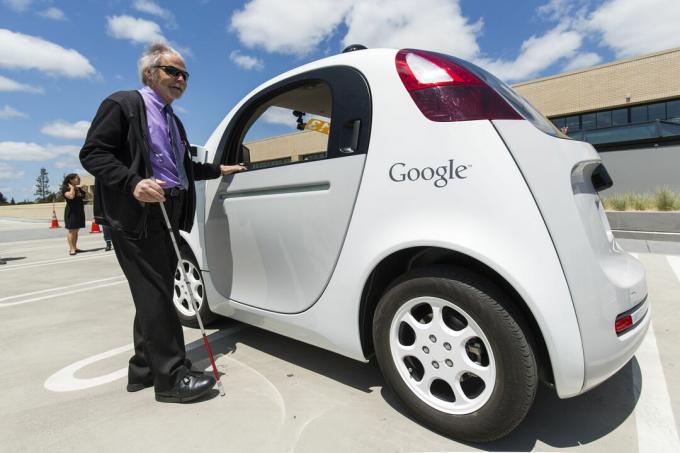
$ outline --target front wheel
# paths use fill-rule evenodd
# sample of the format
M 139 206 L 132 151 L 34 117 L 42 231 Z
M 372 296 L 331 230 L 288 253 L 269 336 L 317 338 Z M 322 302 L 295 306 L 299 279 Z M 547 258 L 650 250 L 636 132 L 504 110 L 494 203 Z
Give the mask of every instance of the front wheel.
M 189 298 L 189 292 L 179 267 L 182 266 L 186 274 L 198 308 L 201 319 L 206 326 L 215 321 L 219 317 L 209 310 L 202 275 L 195 258 L 188 246 L 181 244 L 180 249 L 181 259 L 174 274 L 173 293 L 173 303 L 179 318 L 182 325 L 193 328 L 198 328 L 199 326 L 193 306 Z
M 470 442 L 485 442 L 495 440 L 511 432 L 525 417 L 534 399 L 538 380 L 534 352 L 522 326 L 522 320 L 509 303 L 509 297 L 483 276 L 455 267 L 442 266 L 416 270 L 398 279 L 381 298 L 374 316 L 373 335 L 377 359 L 388 385 L 415 416 L 429 427 L 448 436 Z

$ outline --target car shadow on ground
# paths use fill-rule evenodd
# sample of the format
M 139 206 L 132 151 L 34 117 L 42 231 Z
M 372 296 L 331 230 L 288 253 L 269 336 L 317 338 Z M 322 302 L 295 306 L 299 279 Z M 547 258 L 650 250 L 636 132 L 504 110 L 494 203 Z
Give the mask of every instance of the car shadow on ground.
M 599 386 L 583 395 L 563 400 L 558 398 L 555 391 L 542 384 L 538 388 L 535 401 L 526 418 L 510 435 L 496 442 L 469 445 L 486 451 L 531 451 L 539 441 L 553 448 L 570 448 L 592 443 L 617 429 L 633 413 L 640 394 L 641 372 L 637 361 L 634 357 L 616 374 Z M 419 424 L 392 391 L 386 387 L 384 380 L 375 360 L 364 363 L 276 334 L 249 325 L 247 329 L 217 340 L 211 345 L 215 355 L 230 354 L 242 344 L 362 391 L 368 393 L 381 386 L 381 395 L 393 409 Z M 205 359 L 205 365 L 210 366 L 204 348 L 195 348 L 189 354 L 194 363 Z M 225 329 L 240 325 L 236 320 L 221 320 L 211 328 Z

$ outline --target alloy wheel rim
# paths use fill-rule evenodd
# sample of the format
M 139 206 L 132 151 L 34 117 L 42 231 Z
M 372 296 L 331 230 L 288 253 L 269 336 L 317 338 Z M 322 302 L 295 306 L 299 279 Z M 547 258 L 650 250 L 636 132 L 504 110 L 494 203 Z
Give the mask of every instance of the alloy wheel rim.
M 183 279 L 179 266 L 183 266 L 186 273 L 193 292 L 196 303 L 199 310 L 203 302 L 204 294 L 204 289 L 201 275 L 197 267 L 190 261 L 182 259 L 174 273 L 173 301 L 177 310 L 184 315 L 190 317 L 197 316 L 189 298 L 189 291 Z
M 400 376 L 412 392 L 428 405 L 445 413 L 460 415 L 469 414 L 481 408 L 489 399 L 495 387 L 496 375 L 495 359 L 488 339 L 481 328 L 469 314 L 450 301 L 435 297 L 420 297 L 409 300 L 401 306 L 392 319 L 389 334 L 390 349 L 393 362 Z

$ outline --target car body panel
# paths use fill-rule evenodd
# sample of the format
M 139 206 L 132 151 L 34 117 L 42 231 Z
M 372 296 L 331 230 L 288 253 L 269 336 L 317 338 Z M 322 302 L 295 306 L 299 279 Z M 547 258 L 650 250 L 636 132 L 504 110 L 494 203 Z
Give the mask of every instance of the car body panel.
M 647 292 L 640 284 L 637 264 L 608 251 L 612 241 L 587 179 L 599 159 L 593 149 L 568 140 L 557 154 L 547 154 L 559 140 L 537 130 L 531 123 L 519 119 L 492 123 L 486 120 L 442 123 L 431 122 L 422 115 L 403 86 L 394 67 L 395 49 L 375 49 L 330 57 L 287 72 L 256 88 L 227 115 L 205 145 L 209 158 L 214 161 L 226 127 L 246 101 L 267 87 L 303 72 L 332 65 L 350 65 L 362 73 L 370 85 L 373 109 L 370 143 L 361 178 L 349 224 L 330 279 L 315 303 L 309 303 L 313 290 L 307 289 L 306 300 L 291 302 L 293 309 L 281 309 L 282 298 L 266 310 L 234 301 L 224 284 L 226 267 L 216 274 L 209 260 L 196 256 L 204 268 L 205 288 L 212 311 L 360 360 L 366 359 L 360 340 L 360 310 L 363 287 L 376 267 L 387 256 L 410 247 L 438 247 L 464 254 L 488 266 L 514 288 L 532 313 L 547 348 L 557 391 L 562 398 L 577 395 L 619 366 L 617 361 L 596 362 L 600 352 L 590 353 L 600 334 L 583 334 L 583 327 L 603 329 L 610 315 L 593 315 L 595 294 L 605 299 L 609 311 L 636 280 L 636 291 Z M 204 203 L 210 204 L 225 187 L 250 188 L 246 172 L 206 183 Z M 594 281 L 568 275 L 579 264 L 579 259 L 592 261 L 587 268 L 599 275 Z M 635 332 L 633 341 L 621 336 L 616 342 L 622 351 L 617 360 L 626 358 L 642 336 Z M 205 250 L 226 239 L 216 237 L 217 230 L 204 236 Z M 233 223 L 257 217 L 246 209 L 234 213 Z M 252 238 L 232 246 L 243 256 L 253 242 Z M 578 232 L 572 240 L 565 240 L 569 228 Z M 538 153 L 544 153 L 533 164 L 524 163 Z M 585 290 L 574 292 L 574 285 L 585 284 Z M 440 179 L 435 173 L 446 173 L 446 184 Z M 602 333 L 611 349 L 610 333 Z M 192 241 L 201 241 L 194 227 Z M 595 288 L 606 279 L 608 288 Z M 290 165 L 290 169 L 319 162 Z M 625 281 L 612 284 L 620 274 Z M 343 158 L 324 161 L 330 165 Z M 547 173 L 535 176 L 545 166 Z M 582 316 L 598 319 L 584 322 Z M 646 329 L 644 322 L 635 329 Z M 532 145 L 522 148 L 524 141 Z

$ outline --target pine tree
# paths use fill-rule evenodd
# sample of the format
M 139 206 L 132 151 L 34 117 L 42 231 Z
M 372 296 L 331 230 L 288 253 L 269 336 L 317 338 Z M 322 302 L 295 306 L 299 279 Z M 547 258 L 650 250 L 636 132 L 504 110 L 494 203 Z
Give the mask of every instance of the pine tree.
M 49 178 L 47 170 L 44 168 L 40 168 L 40 175 L 36 179 L 35 190 L 34 195 L 36 195 L 36 202 L 42 202 L 46 201 L 51 193 L 49 189 Z
M 8 203 L 6 198 L 2 192 L 0 192 L 0 204 L 6 204 Z

